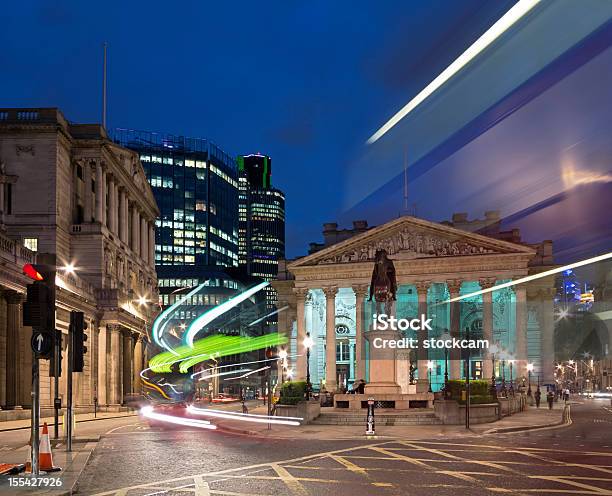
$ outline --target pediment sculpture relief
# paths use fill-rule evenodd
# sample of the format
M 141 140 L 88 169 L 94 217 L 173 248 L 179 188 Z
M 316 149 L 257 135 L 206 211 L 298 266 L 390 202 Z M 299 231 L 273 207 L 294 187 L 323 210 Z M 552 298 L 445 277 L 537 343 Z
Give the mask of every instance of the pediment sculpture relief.
M 456 240 L 447 239 L 408 229 L 404 229 L 387 238 L 369 242 L 363 245 L 351 248 L 323 259 L 318 263 L 326 264 L 367 261 L 373 261 L 378 250 L 385 250 L 389 256 L 402 252 L 409 252 L 414 254 L 418 257 L 437 257 L 452 256 L 475 255 L 496 253 L 496 251 L 482 246 L 475 245 L 460 239 Z

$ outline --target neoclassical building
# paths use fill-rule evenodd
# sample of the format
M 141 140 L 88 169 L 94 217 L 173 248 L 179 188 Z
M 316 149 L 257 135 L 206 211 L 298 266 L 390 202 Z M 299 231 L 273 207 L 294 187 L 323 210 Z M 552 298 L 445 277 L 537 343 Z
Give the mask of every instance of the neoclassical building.
M 311 244 L 315 249 L 309 255 L 287 263 L 286 268 L 279 271 L 279 280 L 272 283 L 278 292 L 279 308 L 288 307 L 278 315 L 278 329 L 291 337 L 290 355 L 297 355 L 293 362 L 294 377 L 305 379 L 306 360 L 302 343 L 308 331 L 315 342 L 311 355 L 310 370 L 312 383 L 324 385 L 327 391 L 349 386 L 358 379 L 370 380 L 371 351 L 368 336 L 371 331 L 375 304 L 367 299 L 376 250 L 385 249 L 395 266 L 398 288 L 394 312 L 397 318 L 414 318 L 423 313 L 432 318 L 433 330 L 416 336 L 413 331 L 405 332 L 406 337 L 438 337 L 448 332 L 452 336 L 465 336 L 468 328 L 471 337 L 481 337 L 496 345 L 495 354 L 485 353 L 471 356 L 472 377 L 491 379 L 494 371 L 498 379 L 503 373 L 508 380 L 512 359 L 514 378 L 526 376 L 528 363 L 533 364 L 533 378 L 538 377 L 543 384 L 553 382 L 554 355 L 553 334 L 554 327 L 553 312 L 554 278 L 550 276 L 449 303 L 448 300 L 552 268 L 552 243 L 529 245 L 519 242 L 517 231 L 485 235 L 454 227 L 452 223 L 435 223 L 408 215 L 371 229 L 363 222 L 356 223 L 355 232 L 337 231 L 334 224 L 327 224 L 323 234 L 333 242 L 322 245 Z M 430 365 L 433 391 L 440 389 L 444 382 L 445 359 L 443 350 L 404 351 L 396 353 L 395 382 L 408 392 L 411 363 L 414 369 L 412 377 L 421 391 L 427 391 Z M 464 358 L 458 350 L 451 352 L 447 362 L 449 378 L 464 377 Z
M 70 310 L 85 311 L 88 337 L 84 372 L 75 374 L 74 393 L 76 407 L 81 410 L 92 409 L 95 398 L 101 407 L 117 408 L 123 403 L 125 394 L 138 390 L 139 374 L 146 361 L 147 331 L 156 312 L 158 298 L 156 273 L 154 269 L 155 225 L 158 209 L 137 154 L 112 142 L 100 125 L 70 124 L 57 108 L 35 109 L 0 109 L 0 256 L 3 262 L 0 271 L 0 406 L 9 412 L 0 412 L 0 419 L 30 415 L 19 411 L 30 406 L 31 374 L 30 328 L 22 325 L 22 305 L 28 280 L 21 273 L 22 264 L 55 258 L 57 266 L 56 327 L 63 332 L 63 372 L 59 387 L 60 396 L 65 397 L 66 388 L 67 354 L 66 349 Z M 53 407 L 54 379 L 49 377 L 49 361 L 41 360 L 41 405 L 43 409 Z

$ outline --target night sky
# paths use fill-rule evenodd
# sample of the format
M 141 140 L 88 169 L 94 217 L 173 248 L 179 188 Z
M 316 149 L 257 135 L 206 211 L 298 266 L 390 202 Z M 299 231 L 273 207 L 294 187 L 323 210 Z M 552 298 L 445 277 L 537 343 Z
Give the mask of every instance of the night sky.
M 101 116 L 102 42 L 109 42 L 108 128 L 129 128 L 208 138 L 231 154 L 262 152 L 273 158 L 272 184 L 287 193 L 287 256 L 304 255 L 309 241 L 320 241 L 322 222 L 367 218 L 374 224 L 396 216 L 402 204 L 401 191 L 392 188 L 394 197 L 379 207 L 363 192 L 366 208 L 355 208 L 356 180 L 375 174 L 376 160 L 365 162 L 367 138 L 512 6 L 513 1 L 463 0 L 360 2 L 350 1 L 200 2 L 105 2 L 61 1 L 13 2 L 3 9 L 0 60 L 0 107 L 58 106 L 71 122 L 100 122 Z M 450 212 L 461 210 L 462 196 L 445 202 L 444 195 L 436 197 L 440 178 L 432 176 L 430 181 L 421 182 L 418 193 L 419 211 L 435 220 L 450 217 Z M 467 203 L 477 216 L 485 209 L 504 208 L 491 201 Z M 401 145 L 392 155 L 401 170 Z M 458 189 L 471 186 L 457 182 Z
M 321 223 L 336 220 L 343 205 L 345 169 L 362 150 L 366 139 L 372 132 L 503 13 L 512 2 L 489 3 L 485 0 L 388 2 L 350 1 L 198 2 L 113 2 L 95 3 L 79 1 L 12 2 L 2 10 L 0 101 L 2 106 L 58 106 L 72 122 L 101 121 L 101 45 L 106 40 L 109 45 L 108 126 L 166 132 L 180 135 L 207 137 L 232 154 L 263 152 L 273 157 L 273 184 L 286 192 L 288 256 L 304 253 L 308 242 L 320 239 Z

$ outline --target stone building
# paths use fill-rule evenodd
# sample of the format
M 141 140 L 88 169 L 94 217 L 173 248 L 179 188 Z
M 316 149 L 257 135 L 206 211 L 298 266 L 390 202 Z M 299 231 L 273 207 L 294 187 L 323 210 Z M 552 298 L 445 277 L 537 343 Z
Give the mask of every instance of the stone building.
M 328 390 L 351 386 L 355 380 L 372 378 L 371 362 L 372 354 L 368 339 L 376 309 L 374 303 L 368 301 L 368 292 L 376 250 L 385 249 L 395 266 L 398 289 L 394 310 L 397 318 L 414 318 L 424 313 L 433 319 L 434 330 L 418 337 L 464 336 L 468 327 L 472 337 L 481 337 L 498 346 L 496 354 L 485 352 L 471 357 L 472 377 L 491 380 L 492 376 L 509 378 L 511 362 L 515 379 L 526 375 L 528 362 L 534 365 L 533 378 L 539 375 L 542 383 L 554 383 L 553 310 L 554 278 L 550 276 L 471 297 L 449 305 L 448 300 L 552 268 L 552 243 L 548 241 L 535 245 L 521 244 L 518 232 L 494 232 L 495 213 L 488 213 L 488 222 L 473 223 L 465 230 L 453 227 L 452 223 L 436 223 L 409 216 L 404 216 L 377 227 L 368 227 L 362 220 L 349 231 L 338 231 L 336 223 L 324 225 L 324 245 L 312 245 L 308 256 L 279 264 L 279 279 L 272 283 L 278 292 L 279 308 L 288 307 L 278 315 L 279 331 L 290 335 L 290 355 L 297 357 L 292 364 L 295 378 L 304 379 L 306 372 L 306 359 L 302 344 L 307 331 L 316 343 L 311 353 L 310 372 L 315 389 L 320 383 Z M 446 366 L 451 379 L 464 377 L 464 358 L 454 349 L 446 361 L 442 350 L 425 350 L 428 352 L 398 352 L 394 382 L 407 394 L 409 383 L 409 365 L 414 365 L 417 391 L 427 391 L 430 376 L 434 392 L 443 386 Z M 470 231 L 484 227 L 488 229 L 487 235 Z M 465 221 L 462 215 L 454 221 Z
M 3 292 L 0 301 L 0 406 L 13 412 L 0 412 L 0 418 L 28 417 L 30 412 L 18 412 L 30 406 L 31 374 L 30 328 L 21 325 L 22 313 L 21 306 L 28 281 L 21 273 L 23 263 L 55 257 L 57 266 L 56 327 L 63 332 L 63 372 L 59 388 L 60 396 L 66 397 L 67 354 L 66 349 L 70 310 L 84 311 L 88 326 L 84 372 L 74 374 L 74 401 L 78 410 L 92 409 L 95 397 L 101 408 L 119 408 L 126 394 L 139 390 L 139 374 L 146 361 L 147 332 L 157 309 L 157 279 L 154 267 L 154 224 L 159 212 L 137 154 L 110 141 L 103 127 L 97 124 L 72 124 L 55 108 L 0 109 L 0 256 L 4 262 L 0 271 L 0 283 Z M 49 361 L 41 360 L 41 406 L 43 411 L 53 405 L 54 381 L 49 375 Z

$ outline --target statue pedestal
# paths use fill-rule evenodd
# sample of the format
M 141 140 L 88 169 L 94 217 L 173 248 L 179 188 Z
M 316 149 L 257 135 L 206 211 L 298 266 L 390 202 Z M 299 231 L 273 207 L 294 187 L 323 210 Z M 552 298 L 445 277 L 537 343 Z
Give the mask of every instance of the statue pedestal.
M 397 331 L 392 330 L 382 331 L 368 331 L 365 336 L 370 345 L 369 349 L 370 353 L 370 380 L 365 387 L 365 394 L 401 394 L 401 386 L 398 384 L 396 372 L 396 354 L 398 350 L 390 348 L 376 347 L 373 342 L 380 344 L 382 340 L 400 340 L 401 334 Z

